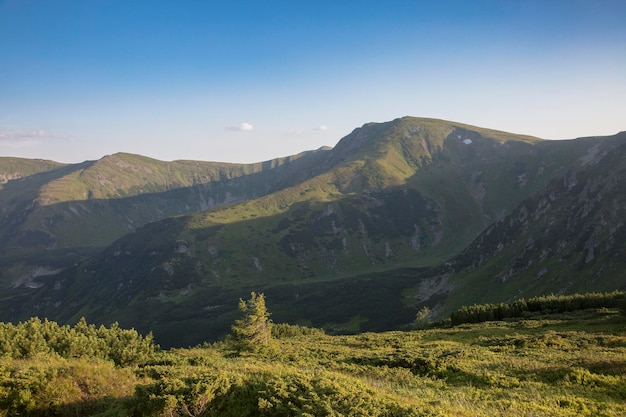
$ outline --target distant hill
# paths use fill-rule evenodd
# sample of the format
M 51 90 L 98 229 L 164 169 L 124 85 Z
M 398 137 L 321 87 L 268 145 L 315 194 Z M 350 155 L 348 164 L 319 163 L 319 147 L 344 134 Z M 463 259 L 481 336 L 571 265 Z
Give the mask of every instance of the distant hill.
M 71 322 L 84 315 L 91 321 L 117 322 L 143 330 L 153 330 L 163 344 L 192 344 L 221 337 L 233 321 L 239 298 L 252 291 L 265 291 L 269 308 L 280 321 L 319 325 L 336 332 L 390 329 L 410 323 L 421 306 L 430 306 L 435 317 L 466 303 L 510 300 L 518 296 L 552 292 L 623 289 L 625 284 L 619 272 L 624 258 L 624 155 L 626 135 L 559 141 L 549 141 L 439 120 L 407 117 L 385 123 L 365 124 L 330 148 L 257 164 L 244 165 L 186 161 L 162 162 L 136 155 L 118 154 L 93 162 L 55 167 L 5 184 L 0 193 L 3 220 L 0 226 L 3 254 L 0 259 L 5 305 L 0 307 L 1 319 L 14 320 L 36 314 Z
M 31 176 L 38 173 L 50 171 L 61 167 L 65 165 L 63 164 L 52 161 L 40 160 L 33 160 L 9 157 L 0 157 L 0 189 L 9 181 Z
M 21 180 L 8 182 L 0 192 L 0 202 L 5 218 L 2 225 L 3 231 L 12 230 L 2 241 L 3 250 L 20 249 L 27 251 L 37 247 L 46 249 L 64 247 L 103 246 L 145 224 L 171 216 L 210 209 L 221 205 L 261 196 L 287 185 L 305 173 L 315 161 L 316 151 L 256 164 L 233 164 L 191 161 L 164 162 L 137 155 L 119 154 L 104 157 L 100 160 L 56 167 L 39 163 L 43 172 L 36 175 L 21 175 Z M 16 160 L 11 164 L 3 158 L 0 162 L 0 178 L 14 178 L 18 175 L 15 166 L 20 166 Z M 25 170 L 33 165 L 24 161 Z M 36 239 L 28 239 L 32 235 L 36 235 Z

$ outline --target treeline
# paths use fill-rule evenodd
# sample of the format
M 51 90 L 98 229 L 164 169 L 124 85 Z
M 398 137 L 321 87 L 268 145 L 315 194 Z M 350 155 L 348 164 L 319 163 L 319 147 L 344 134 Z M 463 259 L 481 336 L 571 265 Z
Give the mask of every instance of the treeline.
M 535 297 L 527 300 L 522 298 L 510 303 L 487 304 L 464 306 L 450 315 L 450 320 L 452 325 L 467 323 L 476 323 L 501 320 L 509 318 L 521 317 L 525 314 L 532 312 L 549 313 L 558 313 L 595 308 L 620 308 L 624 311 L 626 299 L 623 292 L 617 291 L 608 293 L 596 293 L 578 294 L 557 296 L 553 295 Z
M 158 349 L 151 333 L 144 337 L 133 329 L 122 329 L 116 322 L 108 328 L 102 325 L 96 328 L 93 324 L 88 324 L 83 317 L 73 328 L 68 325 L 59 326 L 56 322 L 32 318 L 25 322 L 21 322 L 16 325 L 9 323 L 0 323 L 0 356 L 15 359 L 27 358 L 42 354 L 55 355 L 64 358 L 91 358 L 111 360 L 118 366 L 127 366 L 136 364 L 144 361 Z

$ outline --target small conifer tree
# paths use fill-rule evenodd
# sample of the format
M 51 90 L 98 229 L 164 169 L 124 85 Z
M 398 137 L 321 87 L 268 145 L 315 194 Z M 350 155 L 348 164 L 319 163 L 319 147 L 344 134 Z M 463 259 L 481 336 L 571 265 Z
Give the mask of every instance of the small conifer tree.
M 424 327 L 427 323 L 428 319 L 430 315 L 430 311 L 429 307 L 425 306 L 423 306 L 417 313 L 414 321 L 414 325 L 419 328 Z
M 251 291 L 251 298 L 245 301 L 242 299 L 239 300 L 239 309 L 244 315 L 243 319 L 236 320 L 232 327 L 232 339 L 237 349 L 242 351 L 257 352 L 261 351 L 269 346 L 271 342 L 271 321 L 269 318 L 270 314 L 267 310 L 265 302 L 265 297 L 263 293 L 257 294 Z

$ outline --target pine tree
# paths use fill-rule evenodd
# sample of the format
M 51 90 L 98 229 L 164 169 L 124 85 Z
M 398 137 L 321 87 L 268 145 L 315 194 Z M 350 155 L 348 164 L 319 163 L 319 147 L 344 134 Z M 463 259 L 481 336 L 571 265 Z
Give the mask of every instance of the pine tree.
M 251 291 L 251 298 L 246 301 L 239 299 L 239 309 L 244 314 L 243 318 L 236 321 L 232 328 L 232 339 L 238 349 L 243 351 L 258 352 L 268 347 L 271 341 L 271 320 L 269 319 L 270 313 L 266 310 L 265 297 L 263 293 L 257 294 Z

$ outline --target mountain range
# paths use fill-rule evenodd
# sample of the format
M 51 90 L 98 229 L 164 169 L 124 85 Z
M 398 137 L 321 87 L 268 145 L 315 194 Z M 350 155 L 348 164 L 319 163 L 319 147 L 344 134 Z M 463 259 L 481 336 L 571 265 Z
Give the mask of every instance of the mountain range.
M 253 291 L 265 293 L 273 320 L 315 326 L 339 333 L 385 330 L 410 326 L 419 310 L 428 306 L 433 321 L 445 317 L 463 304 L 507 301 L 544 294 L 626 289 L 626 191 L 626 131 L 613 136 L 551 141 L 434 119 L 405 117 L 384 123 L 370 123 L 354 130 L 335 146 L 255 164 L 234 164 L 194 161 L 164 162 L 138 155 L 116 154 L 78 164 L 62 164 L 50 161 L 0 157 L 0 321 L 16 321 L 38 316 L 74 324 L 83 315 L 91 322 L 112 323 L 152 332 L 163 346 L 186 346 L 223 337 L 237 317 L 237 300 Z

